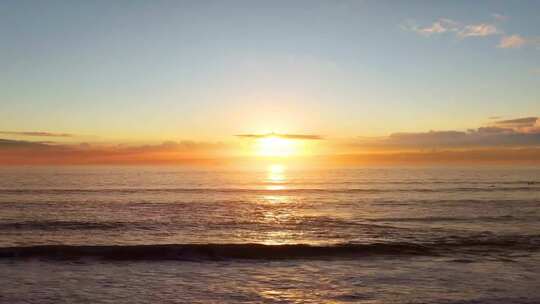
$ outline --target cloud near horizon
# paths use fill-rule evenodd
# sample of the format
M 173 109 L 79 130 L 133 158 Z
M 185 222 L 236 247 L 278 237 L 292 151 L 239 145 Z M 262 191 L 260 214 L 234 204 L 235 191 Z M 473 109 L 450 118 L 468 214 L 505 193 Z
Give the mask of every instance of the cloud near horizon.
M 39 137 L 73 137 L 76 135 L 65 133 L 57 133 L 38 131 L 0 131 L 0 135 L 18 136 Z
M 369 149 L 392 150 L 403 150 L 443 149 L 502 147 L 517 147 L 540 146 L 540 127 L 538 124 L 538 117 L 525 117 L 523 118 L 504 120 L 499 120 L 491 123 L 487 126 L 461 131 L 454 130 L 407 133 L 401 132 L 393 133 L 386 137 L 373 139 L 362 138 L 353 145 Z
M 540 162 L 540 131 L 539 118 L 535 116 L 492 121 L 483 126 L 463 131 L 456 130 L 417 132 L 413 133 L 397 132 L 384 137 L 369 138 L 365 137 L 344 142 L 330 139 L 323 143 L 332 149 L 316 154 L 329 163 L 335 162 L 374 162 L 389 163 L 394 162 L 450 161 L 498 161 L 527 161 Z M 65 164 L 164 164 L 213 165 L 236 161 L 250 157 L 242 148 L 249 147 L 249 143 L 219 142 L 167 141 L 160 144 L 132 145 L 119 144 L 115 145 L 100 145 L 85 143 L 73 144 L 35 141 L 0 139 L 0 164 L 52 165 Z M 266 138 L 273 136 L 302 140 L 321 140 L 322 136 L 311 134 L 269 134 L 240 134 L 235 136 L 250 139 Z
M 242 138 L 248 138 L 255 139 L 262 138 L 277 137 L 287 139 L 309 140 L 320 140 L 324 139 L 321 135 L 311 134 L 289 134 L 271 133 L 267 133 L 265 134 L 239 134 L 234 136 Z
M 538 117 L 526 117 L 522 118 L 506 120 L 499 120 L 494 122 L 495 125 L 502 126 L 509 128 L 531 128 L 536 127 L 539 119 Z
M 177 142 L 169 141 L 153 145 L 95 145 L 86 143 L 74 144 L 61 144 L 50 142 L 37 142 L 17 140 L 0 139 L 0 164 L 47 164 L 51 165 L 60 164 L 145 164 L 178 163 L 194 164 L 205 163 L 214 158 L 232 155 L 233 147 L 224 143 L 219 143 L 184 141 Z

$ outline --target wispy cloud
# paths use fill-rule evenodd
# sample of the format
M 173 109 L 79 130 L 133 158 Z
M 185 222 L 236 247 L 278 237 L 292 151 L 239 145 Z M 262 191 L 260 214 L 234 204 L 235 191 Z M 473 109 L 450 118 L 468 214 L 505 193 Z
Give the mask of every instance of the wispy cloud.
M 482 37 L 500 34 L 501 32 L 496 25 L 489 23 L 466 24 L 447 18 L 441 18 L 427 26 L 417 26 L 414 21 L 408 21 L 406 26 L 402 26 L 402 28 L 413 31 L 424 36 L 430 36 L 438 34 L 452 34 L 460 38 L 475 37 Z
M 0 150 L 13 148 L 17 149 L 22 148 L 46 148 L 51 147 L 46 143 L 38 142 L 34 142 L 18 140 L 0 139 Z
M 509 18 L 506 16 L 501 14 L 495 13 L 494 12 L 491 16 L 497 21 L 502 22 L 507 21 Z
M 520 48 L 526 44 L 527 40 L 523 37 L 519 35 L 512 35 L 508 36 L 503 36 L 500 41 L 497 47 L 500 48 Z
M 419 26 L 412 20 L 408 20 L 400 28 L 414 32 L 422 36 L 427 37 L 444 34 L 449 34 L 461 39 L 470 38 L 479 38 L 493 36 L 501 36 L 496 48 L 515 49 L 527 46 L 533 46 L 540 47 L 540 37 L 525 37 L 519 34 L 509 34 L 500 28 L 502 22 L 506 21 L 509 18 L 500 14 L 491 14 L 495 22 L 464 23 L 448 18 L 440 18 L 426 26 Z
M 441 18 L 431 24 L 427 26 L 421 27 L 419 26 L 412 20 L 407 21 L 405 25 L 402 25 L 403 30 L 404 29 L 413 31 L 424 36 L 429 36 L 437 34 L 441 34 L 451 32 L 455 32 L 459 31 L 460 27 L 459 22 L 449 19 L 445 18 Z
M 20 136 L 39 137 L 74 137 L 74 135 L 73 134 L 63 133 L 56 133 L 37 131 L 28 131 L 24 132 L 16 131 L 0 131 L 0 135 Z
M 462 30 L 458 32 L 458 36 L 462 38 L 473 37 L 481 37 L 499 34 L 500 32 L 495 25 L 491 24 L 483 23 L 480 24 L 466 25 Z
M 244 138 L 250 138 L 254 139 L 263 138 L 276 137 L 290 139 L 311 140 L 321 140 L 324 138 L 320 135 L 308 134 L 289 134 L 271 133 L 267 133 L 265 134 L 239 134 L 234 136 Z
M 495 125 L 510 128 L 516 129 L 529 128 L 535 127 L 537 122 L 540 119 L 537 117 L 526 117 L 522 118 L 512 119 L 507 120 L 503 120 L 495 121 L 494 123 Z

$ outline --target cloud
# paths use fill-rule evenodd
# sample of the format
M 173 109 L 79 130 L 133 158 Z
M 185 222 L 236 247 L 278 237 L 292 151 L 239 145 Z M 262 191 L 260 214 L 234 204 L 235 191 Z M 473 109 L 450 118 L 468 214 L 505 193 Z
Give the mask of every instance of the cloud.
M 236 137 L 245 138 L 250 138 L 254 139 L 263 138 L 276 137 L 288 139 L 310 140 L 321 140 L 324 138 L 323 137 L 319 135 L 307 134 L 286 134 L 272 133 L 269 133 L 265 134 L 241 134 L 235 135 Z
M 473 37 L 481 37 L 499 34 L 500 33 L 496 26 L 491 24 L 481 23 L 483 24 L 466 25 L 462 30 L 458 32 L 458 36 L 462 38 Z
M 509 18 L 506 16 L 501 14 L 493 13 L 491 16 L 497 21 L 502 22 L 507 21 Z
M 474 164 L 485 163 L 536 164 L 540 164 L 540 148 L 532 147 L 526 148 L 501 148 L 479 149 L 455 150 L 441 150 L 419 151 L 380 153 L 365 153 L 343 154 L 331 157 L 329 161 L 335 164 L 349 166 L 353 164 L 429 164 L 452 163 L 458 163 L 463 164 L 467 163 Z
M 408 150 L 450 148 L 485 147 L 509 147 L 540 146 L 540 128 L 536 128 L 537 117 L 525 117 L 516 119 L 495 121 L 491 125 L 465 131 L 458 131 L 454 130 L 444 131 L 415 132 L 407 133 L 393 133 L 384 138 L 367 139 L 363 138 L 356 142 L 357 146 L 369 149 L 396 150 Z
M 411 31 L 426 37 L 443 34 L 451 34 L 458 38 L 478 38 L 492 36 L 501 36 L 499 43 L 497 44 L 497 48 L 504 48 L 515 49 L 527 46 L 535 46 L 540 48 L 540 37 L 525 37 L 519 34 L 506 34 L 505 31 L 499 28 L 500 23 L 495 24 L 491 23 L 475 23 L 467 24 L 447 18 L 441 18 L 427 26 L 419 26 L 412 20 L 406 21 L 404 25 L 401 25 L 401 28 L 406 30 Z M 508 19 L 506 16 L 499 14 L 492 14 L 492 16 L 496 22 L 502 22 Z
M 450 32 L 455 32 L 459 30 L 459 23 L 453 20 L 445 18 L 442 18 L 425 27 L 419 27 L 413 23 L 415 21 L 408 21 L 409 24 L 402 27 L 404 28 L 425 36 L 430 36 L 436 34 L 440 34 Z
M 435 22 L 434 24 L 429 27 L 423 28 L 419 30 L 419 32 L 424 34 L 429 35 L 436 33 L 443 33 L 448 31 L 448 29 L 439 22 Z
M 477 132 L 481 134 L 511 134 L 515 133 L 515 130 L 508 128 L 492 126 L 488 126 L 490 127 L 481 127 L 477 129 L 473 129 L 467 130 L 472 133 Z
M 423 161 L 423 157 L 435 161 L 455 161 L 460 159 L 477 160 L 496 160 L 500 159 L 516 161 L 522 159 L 540 161 L 540 154 L 534 154 L 540 152 L 540 131 L 539 118 L 534 116 L 502 120 L 498 117 L 485 125 L 467 130 L 434 130 L 426 132 L 398 132 L 382 137 L 362 137 L 344 142 L 328 140 L 330 155 L 362 154 L 371 156 L 361 159 L 377 161 Z M 248 141 L 232 143 L 184 141 L 167 141 L 159 144 L 131 145 L 120 144 L 114 145 L 104 145 L 83 143 L 77 144 L 56 143 L 52 142 L 0 139 L 0 164 L 45 164 L 49 165 L 62 164 L 179 164 L 194 165 L 227 164 L 245 156 L 245 148 L 249 145 Z M 266 134 L 240 134 L 235 136 L 240 138 L 253 139 L 276 137 L 303 140 L 322 140 L 322 136 L 314 134 L 290 134 L 268 133 Z M 356 161 L 356 156 L 351 156 L 352 161 Z M 382 153 L 386 156 L 375 156 Z
M 231 154 L 233 148 L 228 144 L 220 143 L 185 141 L 175 142 L 171 141 L 152 145 L 92 145 L 87 143 L 75 144 L 60 144 L 48 142 L 37 142 L 17 140 L 0 139 L 0 164 L 101 164 L 178 164 L 202 164 L 211 162 L 220 157 L 226 157 Z
M 499 23 L 505 21 L 509 18 L 500 14 L 491 14 L 497 24 L 489 23 L 475 23 L 467 24 L 447 18 L 441 18 L 427 26 L 418 26 L 414 20 L 408 20 L 399 27 L 405 30 L 414 32 L 425 37 L 444 34 L 450 34 L 462 39 L 467 38 L 477 38 L 493 36 L 501 36 L 496 48 L 507 49 L 517 49 L 526 46 L 532 46 L 540 49 L 540 37 L 527 37 L 517 34 L 505 34 L 505 31 L 497 27 L 501 24 Z
M 507 120 L 503 120 L 495 121 L 494 124 L 496 125 L 513 128 L 521 128 L 534 127 L 536 124 L 539 118 L 537 117 L 525 117 L 523 118 L 513 119 Z
M 526 44 L 527 44 L 527 40 L 526 39 L 519 35 L 511 35 L 509 36 L 503 36 L 500 41 L 497 47 L 500 48 L 520 48 Z
M 47 143 L 38 142 L 20 141 L 18 140 L 0 139 L 0 149 L 4 149 L 15 148 L 15 149 L 20 148 L 41 148 L 48 147 Z
M 373 148 L 379 148 L 399 150 L 402 149 L 427 149 L 450 148 L 478 147 L 523 146 L 536 146 L 540 145 L 540 133 L 520 133 L 516 132 L 511 129 L 498 128 L 479 128 L 479 129 L 460 132 L 461 131 L 436 131 L 413 133 L 396 133 L 392 134 L 383 141 L 367 144 Z
M 453 33 L 459 38 L 476 37 L 483 37 L 503 33 L 493 24 L 488 23 L 468 24 L 463 24 L 457 21 L 446 18 L 441 18 L 434 22 L 428 26 L 422 27 L 416 26 L 413 21 L 409 21 L 409 26 L 403 26 L 403 28 L 413 31 L 424 36 L 431 36 L 436 34 Z
M 37 131 L 29 131 L 25 132 L 11 131 L 0 131 L 0 135 L 24 136 L 37 137 L 74 137 L 74 135 L 73 134 L 61 133 L 56 133 Z

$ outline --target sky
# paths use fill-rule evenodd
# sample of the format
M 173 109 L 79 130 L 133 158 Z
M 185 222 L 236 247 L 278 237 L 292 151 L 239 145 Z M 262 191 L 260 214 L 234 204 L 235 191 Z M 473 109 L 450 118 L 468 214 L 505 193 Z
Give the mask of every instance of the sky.
M 192 154 L 226 154 L 250 140 L 236 135 L 309 135 L 317 138 L 297 140 L 327 147 L 320 153 L 420 150 L 430 149 L 533 148 L 540 144 L 537 118 L 540 108 L 540 1 L 314 1 L 47 1 L 3 0 L 0 6 L 0 150 L 15 146 L 54 146 L 87 147 L 98 145 L 99 151 L 125 148 L 182 149 Z M 530 119 L 523 124 L 503 123 L 517 119 Z M 4 163 L 14 162 L 13 158 L 4 158 Z

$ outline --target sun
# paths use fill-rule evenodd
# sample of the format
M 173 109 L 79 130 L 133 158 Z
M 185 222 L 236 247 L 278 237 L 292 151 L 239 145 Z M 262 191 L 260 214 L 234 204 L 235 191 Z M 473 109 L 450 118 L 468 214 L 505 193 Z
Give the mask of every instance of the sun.
M 296 142 L 292 140 L 286 139 L 276 136 L 267 137 L 261 138 L 257 140 L 256 148 L 258 156 L 273 157 L 284 157 L 291 156 L 297 153 L 297 146 Z

